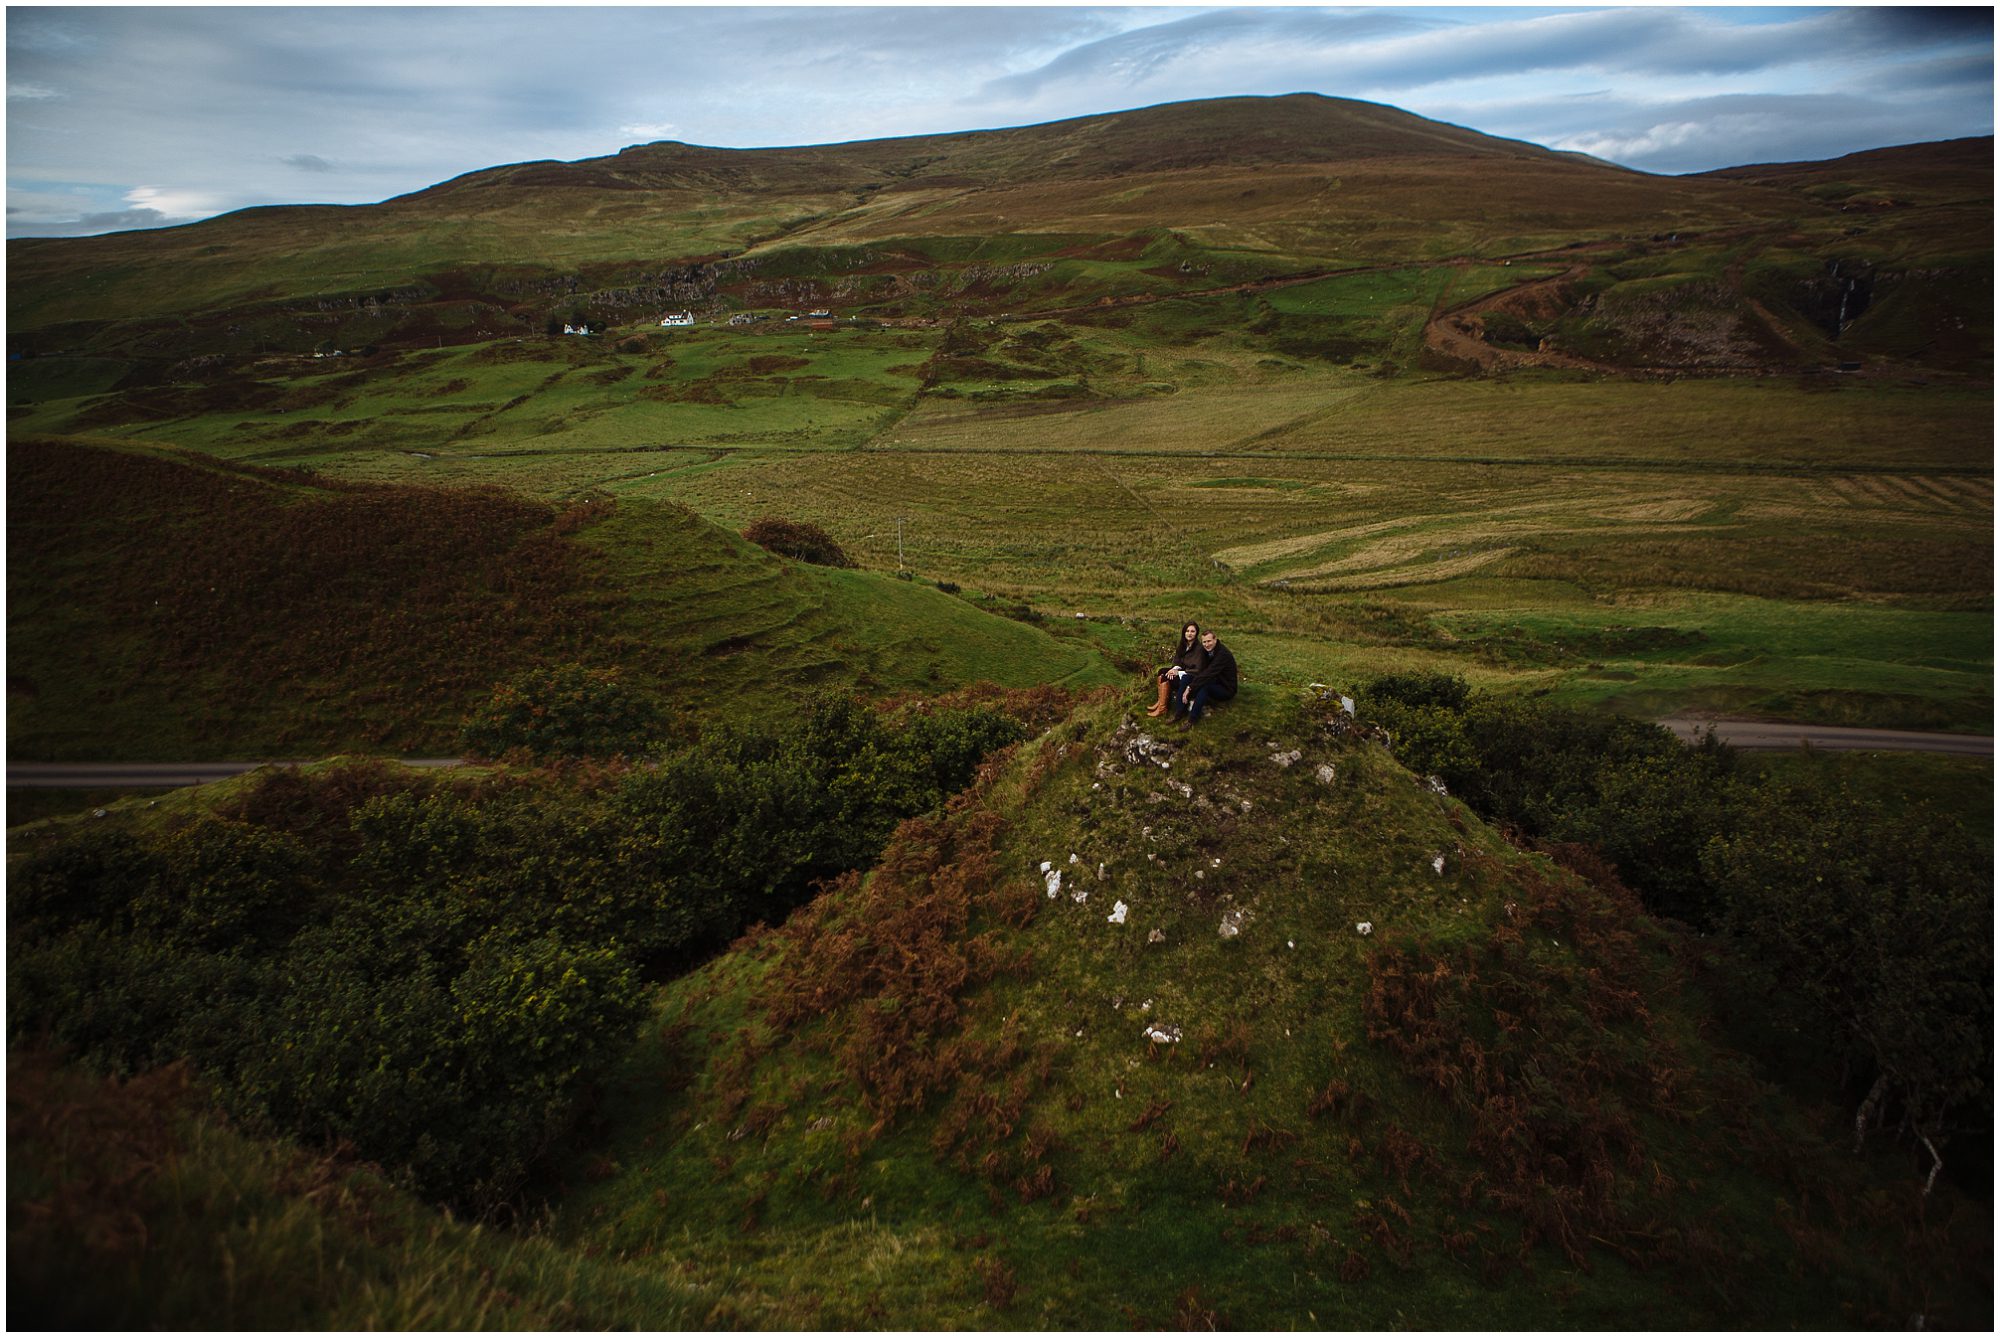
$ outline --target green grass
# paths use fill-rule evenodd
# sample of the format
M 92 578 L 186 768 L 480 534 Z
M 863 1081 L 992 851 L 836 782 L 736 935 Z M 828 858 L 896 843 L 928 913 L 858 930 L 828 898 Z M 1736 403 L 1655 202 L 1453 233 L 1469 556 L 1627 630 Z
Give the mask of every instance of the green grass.
M 942 691 L 971 683 L 1092 685 L 1117 675 L 1073 625 L 1034 626 L 890 573 L 809 568 L 773 556 L 680 507 L 631 493 L 567 513 L 499 492 L 442 492 L 403 485 L 328 487 L 306 476 L 248 474 L 138 447 L 40 441 L 10 451 L 10 749 L 21 759 L 187 760 L 364 749 L 428 755 L 455 752 L 459 721 L 495 684 L 532 665 L 566 660 L 618 669 L 689 721 L 781 710 L 816 687 L 884 694 Z
M 12 1322 L 30 1327 L 112 1330 L 142 1328 L 400 1330 L 439 1328 L 527 1329 L 695 1327 L 720 1294 L 644 1267 L 609 1264 L 537 1239 L 454 1221 L 389 1186 L 376 1171 L 250 1138 L 208 1114 L 179 1069 L 118 1085 L 54 1068 L 48 1057 L 10 1051 L 8 1177 Z
M 1815 1194 L 1862 1195 L 1865 1172 L 1837 1148 L 1838 1125 L 1766 1097 L 1685 1123 L 1638 1112 L 1644 1160 L 1679 1188 L 1642 1193 L 1654 1232 L 1698 1234 L 1714 1257 L 1636 1267 L 1593 1245 L 1583 1267 L 1540 1245 L 1514 1266 L 1519 1222 L 1449 1188 L 1480 1165 L 1458 1111 L 1416 1082 L 1365 1026 L 1370 961 L 1398 942 L 1478 944 L 1520 891 L 1523 859 L 1377 752 L 1314 741 L 1280 694 L 1253 689 L 1194 733 L 1166 771 L 1121 763 L 1110 709 L 1041 741 L 989 798 L 1011 815 L 988 872 L 970 875 L 973 894 L 1022 910 L 966 924 L 1033 963 L 972 988 L 904 1062 L 951 1055 L 932 1099 L 880 1119 L 848 1041 L 873 1010 L 935 1015 L 921 978 L 774 1026 L 767 1016 L 815 945 L 894 935 L 854 891 L 830 894 L 811 928 L 765 936 L 668 989 L 607 1110 L 611 1140 L 562 1202 L 553 1236 L 623 1261 L 668 1259 L 695 1276 L 745 1279 L 740 1297 L 708 1322 L 770 1326 L 1146 1328 L 1212 1310 L 1232 1327 L 1631 1327 L 1671 1311 L 1690 1326 L 1869 1323 L 1910 1280 L 1853 1236 L 1795 1276 L 1785 1264 L 1800 1248 L 1783 1226 Z M 1650 993 L 1654 1024 L 1712 1101 L 1749 1078 L 1743 1062 L 1707 1039 L 1696 999 Z M 938 894 L 951 868 L 986 866 L 961 843 L 958 866 L 917 863 L 903 898 Z M 1601 949 L 1566 939 L 1537 953 L 1553 983 Z M 1310 1099 L 1335 1075 L 1366 1101 L 1315 1118 Z M 1384 1146 L 1421 1149 L 1420 1168 L 1397 1173 Z M 1217 920 L 1232 907 L 1250 913 L 1236 938 L 1218 937 Z M 1142 1027 L 1180 1026 L 1182 1043 L 1148 1047 Z M 1058 897 L 1043 896 L 1041 860 L 1065 875 Z M 1050 1193 L 1018 1187 L 1043 1164 L 1053 1171 Z M 1302 745 L 1307 757 L 1286 769 L 1268 755 Z M 1665 941 L 1642 929 L 1643 957 L 1667 952 Z M 1175 804 L 1170 787 L 1185 783 L 1204 806 Z M 1376 1212 L 1387 1214 L 1396 1238 L 1372 1235 Z M 1981 1305 L 1978 1285 L 1943 1306 Z M 1468 1231 L 1463 1259 L 1441 1240 Z M 1012 1045 L 1013 1061 L 978 1061 Z
M 1299 682 L 1420 663 L 1637 712 L 1707 707 L 1826 720 L 1982 730 L 1990 727 L 1991 400 L 1983 391 L 1848 383 L 1824 392 L 1775 382 L 1616 383 L 1529 377 L 1477 381 L 1390 378 L 1273 355 L 1222 324 L 1193 343 L 1162 342 L 1144 330 L 1033 322 L 974 327 L 974 358 L 1054 377 L 991 382 L 992 401 L 920 395 L 914 369 L 940 347 L 938 331 L 844 332 L 812 338 L 735 329 L 666 338 L 644 355 L 578 339 L 407 354 L 363 371 L 316 372 L 273 383 L 288 413 L 194 415 L 141 429 L 146 435 L 245 461 L 308 465 L 332 477 L 387 483 L 498 484 L 554 499 L 608 492 L 626 506 L 678 502 L 733 531 L 769 513 L 821 524 L 869 571 L 913 571 L 1059 615 L 1171 624 L 1196 607 L 1256 655 L 1256 671 Z M 1685 654 L 1635 656 L 1563 649 L 1573 630 L 1669 626 L 1705 640 Z M 639 529 L 612 527 L 602 551 L 642 604 L 659 570 L 623 553 Z M 639 398 L 653 388 L 718 387 L 731 398 L 717 404 Z M 1090 394 L 1067 402 L 1023 398 L 1078 378 Z M 900 677 L 918 685 L 948 671 L 934 657 Z M 300 412 L 318 416 L 303 433 L 283 424 Z

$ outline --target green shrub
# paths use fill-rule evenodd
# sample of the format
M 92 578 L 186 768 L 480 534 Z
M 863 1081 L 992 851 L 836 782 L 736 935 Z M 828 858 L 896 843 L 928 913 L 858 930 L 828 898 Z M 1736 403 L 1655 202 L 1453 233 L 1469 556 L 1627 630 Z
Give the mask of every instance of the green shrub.
M 27 858 L 9 873 L 7 893 L 8 919 L 18 933 L 36 929 L 53 931 L 85 924 L 109 925 L 129 915 L 131 905 L 146 896 L 165 873 L 165 862 L 147 846 L 125 832 L 87 829 Z
M 1462 709 L 1471 697 L 1470 685 L 1458 675 L 1430 672 L 1414 672 L 1380 676 L 1367 685 L 1362 698 L 1371 707 L 1388 704 L 1405 707 L 1436 707 L 1454 711 Z
M 420 1192 L 475 1213 L 489 1212 L 517 1190 L 535 1162 L 567 1128 L 591 1079 L 628 1045 L 644 1005 L 636 977 L 611 949 L 578 949 L 549 936 L 518 942 L 500 931 L 474 942 L 463 969 L 451 974 L 435 959 L 367 931 L 351 929 L 310 935 L 286 964 L 298 984 L 271 999 L 252 1022 L 254 1037 L 228 1084 L 238 1111 L 258 1125 L 348 1141 L 363 1155 L 396 1168 Z
M 1414 769 L 1438 775 L 1466 804 L 1538 842 L 1585 845 L 1610 862 L 1651 911 L 1726 932 L 1775 987 L 1803 1003 L 1819 1021 L 1844 1072 L 1856 1057 L 1875 1085 L 1862 1115 L 1879 1123 L 1891 1118 L 1934 1144 L 1955 1128 L 1986 1141 L 1991 1133 L 1992 979 L 1991 857 L 1963 825 L 1920 808 L 1914 815 L 1892 815 L 1823 778 L 1751 785 L 1737 775 L 1732 752 L 1710 739 L 1690 748 L 1658 726 L 1466 692 L 1463 683 L 1428 674 L 1382 680 L 1361 693 L 1365 714 L 1390 730 L 1398 756 Z
M 474 756 L 495 757 L 517 752 L 536 758 L 635 756 L 653 750 L 664 731 L 664 718 L 657 705 L 622 684 L 618 671 L 568 664 L 528 671 L 510 682 L 496 686 L 490 699 L 466 717 L 461 728 L 461 744 Z
M 1869 801 L 1822 782 L 1765 784 L 1747 795 L 1734 834 L 1707 842 L 1701 867 L 1717 889 L 1726 925 L 1772 979 L 1816 1005 L 1843 1044 L 1864 1055 L 1881 1082 L 1871 1114 L 1896 1116 L 1904 1127 L 1936 1141 L 1957 1123 L 1984 1135 L 1991 1127 L 1993 917 L 1991 859 L 1962 825 L 1925 811 L 1890 821 Z
M 1462 678 L 1433 674 L 1411 674 L 1379 679 L 1361 692 L 1363 713 L 1390 731 L 1398 757 L 1413 770 L 1440 778 L 1452 793 L 1485 815 L 1540 840 L 1589 844 L 1614 863 L 1622 877 L 1655 912 L 1707 925 L 1715 918 L 1714 895 L 1700 869 L 1700 851 L 1708 839 L 1729 827 L 1734 755 L 1714 744 L 1690 749 L 1666 730 L 1649 724 L 1470 692 Z
M 1487 343 L 1529 349 L 1538 348 L 1541 337 L 1528 323 L 1509 313 L 1500 311 L 1490 311 L 1483 314 L 1482 322 Z
M 971 708 L 917 713 L 896 734 L 891 748 L 911 769 L 922 772 L 929 789 L 927 807 L 963 789 L 970 782 L 982 761 L 992 752 L 1028 737 L 1029 730 L 1011 717 L 989 709 Z
M 897 822 L 935 808 L 969 781 L 986 754 L 1027 732 L 1014 718 L 985 707 L 913 709 L 899 721 L 845 696 L 821 695 L 778 729 L 730 729 L 596 787 L 538 772 L 479 785 L 390 786 L 368 775 L 309 791 L 290 786 L 231 812 L 261 814 L 276 826 L 207 816 L 152 842 L 90 830 L 20 865 L 8 978 L 12 1035 L 57 1042 L 97 1067 L 125 1073 L 188 1058 L 240 1121 L 323 1145 L 344 1142 L 431 1197 L 482 1214 L 512 1195 L 574 1119 L 594 1079 L 628 1043 L 642 1006 L 641 972 L 662 977 L 701 959 L 759 920 L 774 921 L 812 896 L 819 882 L 873 863 Z
M 161 847 L 165 872 L 133 906 L 133 919 L 138 931 L 184 941 L 212 952 L 259 951 L 280 945 L 308 921 L 315 912 L 319 896 L 307 850 L 297 840 L 265 828 L 206 816 L 167 837 Z
M 855 565 L 826 531 L 816 524 L 777 517 L 763 517 L 754 521 L 743 532 L 744 538 L 774 553 L 816 565 L 846 568 Z
M 51 1042 L 106 1072 L 130 1075 L 188 1056 L 225 1067 L 243 1042 L 243 1017 L 263 985 L 256 965 L 239 956 L 203 952 L 178 943 L 86 925 L 58 934 L 10 942 L 8 953 L 9 1038 Z

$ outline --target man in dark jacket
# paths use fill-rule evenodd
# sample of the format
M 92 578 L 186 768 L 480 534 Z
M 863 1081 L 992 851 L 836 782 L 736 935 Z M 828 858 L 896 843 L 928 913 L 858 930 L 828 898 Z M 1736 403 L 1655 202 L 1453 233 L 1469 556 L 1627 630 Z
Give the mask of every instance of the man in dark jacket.
M 1212 631 L 1203 632 L 1201 642 L 1210 659 L 1206 666 L 1186 679 L 1174 693 L 1173 704 L 1177 716 L 1185 712 L 1183 723 L 1190 726 L 1199 721 L 1205 705 L 1230 700 L 1236 695 L 1238 680 L 1237 664 L 1232 653 Z

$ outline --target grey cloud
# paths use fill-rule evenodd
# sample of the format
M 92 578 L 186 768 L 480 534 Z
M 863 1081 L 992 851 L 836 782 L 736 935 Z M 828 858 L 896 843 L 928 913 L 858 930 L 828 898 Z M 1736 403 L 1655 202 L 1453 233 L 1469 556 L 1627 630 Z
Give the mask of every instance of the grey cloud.
M 7 23 L 7 49 L 33 55 L 56 55 L 90 50 L 96 44 L 92 32 L 95 24 L 76 18 L 74 11 L 48 10 L 9 7 Z
M 88 214 L 81 217 L 77 222 L 77 227 L 84 232 L 97 232 L 142 229 L 160 227 L 176 221 L 155 210 L 139 209 L 115 212 Z
M 1880 39 L 1835 12 L 1754 24 L 1729 23 L 1698 10 L 1616 9 L 1543 16 L 1438 32 L 1361 57 L 1352 68 L 1354 76 L 1384 85 L 1418 87 L 1451 80 L 1565 70 L 1693 76 L 1746 72 L 1798 64 L 1835 54 L 1874 51 Z
M 1856 151 L 1941 138 L 1925 110 L 1899 107 L 1864 97 L 1833 93 L 1805 95 L 1731 95 L 1644 105 L 1611 96 L 1585 103 L 1563 98 L 1470 108 L 1430 105 L 1423 114 L 1464 122 L 1467 118 L 1489 133 L 1512 135 L 1658 174 L 1681 174 L 1756 163 L 1820 160 Z
M 1089 41 L 1130 24 L 1119 12 L 998 6 L 953 8 L 836 9 L 832 8 L 741 10 L 728 25 L 729 34 L 752 41 L 757 57 L 792 64 L 904 59 L 990 61 L 1011 52 L 1048 50 L 1079 41 Z
M 325 159 L 313 154 L 299 154 L 285 158 L 284 161 L 287 165 L 306 172 L 317 173 L 330 173 L 335 171 L 334 165 Z
M 1883 91 L 1935 92 L 1944 88 L 1961 87 L 1990 91 L 1993 85 L 1994 63 L 1990 50 L 1984 53 L 1948 56 L 1935 59 L 1905 62 L 1889 68 L 1873 81 L 1874 86 Z
M 1037 68 L 989 80 L 980 90 L 981 97 L 1030 98 L 1055 84 L 1113 81 L 1130 85 L 1203 52 L 1242 46 L 1292 45 L 1326 46 L 1404 35 L 1430 26 L 1386 9 L 1335 15 L 1292 10 L 1253 11 L 1238 10 L 1202 13 L 1106 37 L 1072 48 Z
M 1623 8 L 1500 19 L 1484 23 L 1441 23 L 1385 9 L 1350 15 L 1297 10 L 1222 11 L 1198 14 L 1107 37 L 1066 51 L 1038 68 L 992 80 L 981 91 L 991 97 L 1030 98 L 1060 84 L 1135 85 L 1207 55 L 1219 61 L 1262 54 L 1272 87 L 1298 82 L 1279 77 L 1272 64 L 1313 76 L 1313 86 L 1332 92 L 1399 91 L 1457 81 L 1563 70 L 1691 76 L 1751 72 L 1840 57 L 1879 56 L 1888 33 L 1879 10 L 1802 11 L 1773 22 L 1736 23 L 1699 10 Z M 1918 25 L 1900 32 L 1902 43 L 1952 39 L 1953 28 Z

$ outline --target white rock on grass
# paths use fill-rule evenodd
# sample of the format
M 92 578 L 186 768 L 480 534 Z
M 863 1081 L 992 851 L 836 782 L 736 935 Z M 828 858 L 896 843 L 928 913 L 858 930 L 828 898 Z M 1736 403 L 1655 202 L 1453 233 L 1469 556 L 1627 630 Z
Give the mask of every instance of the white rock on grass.
M 1233 939 L 1241 933 L 1245 918 L 1244 912 L 1239 909 L 1231 909 L 1224 914 L 1218 928 L 1218 936 L 1224 939 Z
M 1445 869 L 1446 863 L 1446 856 L 1440 853 L 1434 856 L 1432 862 L 1432 866 L 1436 874 L 1442 875 Z
M 1330 765 L 1321 763 L 1316 772 L 1316 777 L 1322 784 L 1331 784 L 1336 776 L 1336 770 Z
M 1149 944 L 1165 942 L 1166 936 L 1162 930 L 1155 928 L 1150 931 L 1147 940 Z
M 1117 924 L 1125 923 L 1128 910 L 1127 904 L 1121 900 L 1117 900 L 1111 913 L 1107 918 L 1110 923 Z
M 1289 751 L 1273 752 L 1269 759 L 1280 768 L 1288 768 L 1303 757 L 1302 751 L 1294 749 Z
M 1045 874 L 1045 885 L 1048 898 L 1053 900 L 1061 890 L 1062 879 L 1060 871 L 1048 869 Z
M 1154 1024 L 1148 1026 L 1143 1033 L 1144 1038 L 1150 1042 L 1160 1044 L 1177 1044 L 1182 1038 L 1182 1029 L 1177 1026 L 1165 1026 Z
M 1372 932 L 1372 922 L 1368 921 L 1364 921 L 1356 924 L 1355 926 L 1357 933 L 1363 936 L 1369 936 Z

